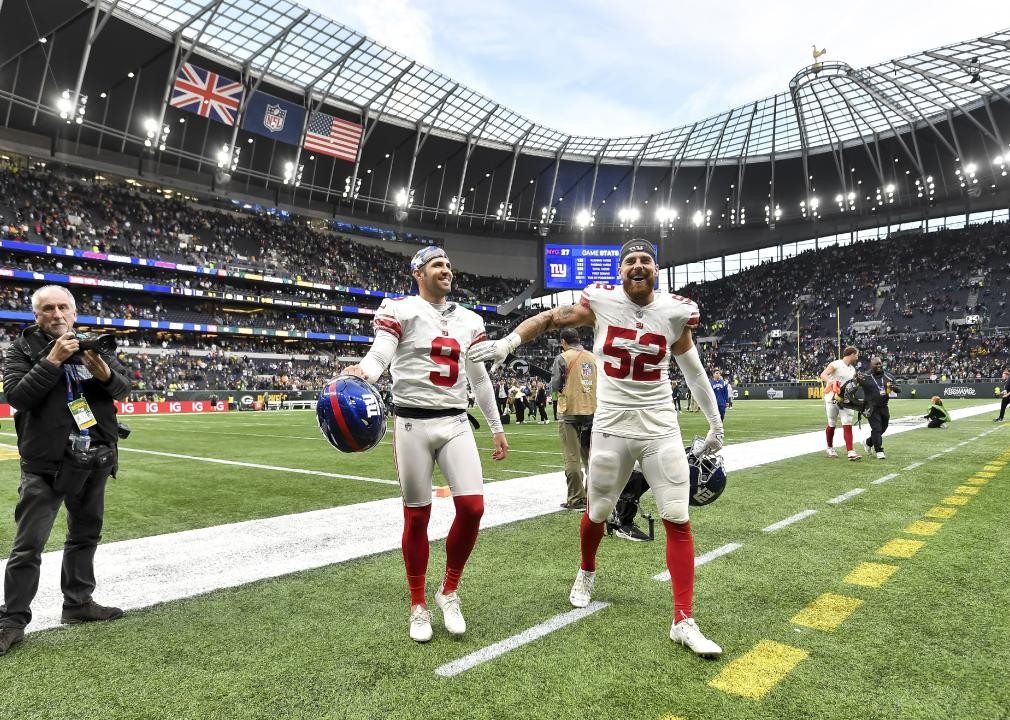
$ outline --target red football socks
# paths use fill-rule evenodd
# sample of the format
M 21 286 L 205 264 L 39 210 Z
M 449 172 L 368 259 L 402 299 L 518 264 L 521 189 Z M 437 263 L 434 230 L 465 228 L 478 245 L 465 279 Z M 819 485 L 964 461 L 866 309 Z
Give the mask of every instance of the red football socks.
M 595 523 L 590 520 L 588 510 L 582 516 L 580 527 L 581 569 L 588 572 L 595 572 L 596 568 L 595 558 L 605 530 L 605 522 Z
M 484 511 L 483 495 L 468 495 L 453 498 L 456 514 L 447 537 L 446 546 L 447 561 L 445 575 L 442 586 L 442 593 L 447 594 L 456 591 L 464 567 L 478 537 L 480 521 Z
M 429 555 L 429 547 L 427 529 L 431 511 L 431 504 L 420 507 L 410 507 L 404 506 L 404 528 L 402 538 L 402 549 L 408 584 L 411 597 L 411 605 L 419 605 L 426 606 L 425 593 L 425 578 Z
M 676 524 L 665 519 L 663 521 L 666 531 L 666 560 L 672 581 L 674 600 L 674 617 L 677 622 L 692 617 L 692 609 L 694 574 L 694 546 L 690 523 Z
M 835 427 L 830 426 L 826 426 L 825 432 L 826 432 L 827 447 L 832 449 L 835 431 Z
M 851 425 L 843 425 L 843 434 L 847 451 L 853 451 L 853 429 Z

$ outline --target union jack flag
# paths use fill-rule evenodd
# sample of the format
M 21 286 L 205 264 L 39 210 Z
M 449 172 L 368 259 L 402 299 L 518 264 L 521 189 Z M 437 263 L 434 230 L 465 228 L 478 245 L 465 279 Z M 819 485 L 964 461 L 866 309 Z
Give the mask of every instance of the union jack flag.
M 230 126 L 235 123 L 243 91 L 243 84 L 222 77 L 215 73 L 185 62 L 181 68 L 174 84 L 173 93 L 170 104 L 175 107 L 195 113 Z

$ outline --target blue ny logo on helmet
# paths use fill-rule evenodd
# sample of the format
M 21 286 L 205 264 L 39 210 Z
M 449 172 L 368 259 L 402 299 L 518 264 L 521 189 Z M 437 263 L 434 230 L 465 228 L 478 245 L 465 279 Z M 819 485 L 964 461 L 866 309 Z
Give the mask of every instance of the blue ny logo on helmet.
M 702 506 L 712 503 L 722 494 L 726 487 L 727 477 L 723 464 L 723 458 L 719 455 L 714 453 L 696 454 L 691 447 L 686 448 L 690 474 L 690 481 L 689 504 L 693 506 Z
M 380 442 L 386 431 L 386 408 L 378 392 L 364 380 L 351 376 L 341 376 L 327 384 L 320 394 L 317 402 L 316 413 L 318 425 L 323 435 L 332 446 L 342 452 L 362 452 L 372 448 Z

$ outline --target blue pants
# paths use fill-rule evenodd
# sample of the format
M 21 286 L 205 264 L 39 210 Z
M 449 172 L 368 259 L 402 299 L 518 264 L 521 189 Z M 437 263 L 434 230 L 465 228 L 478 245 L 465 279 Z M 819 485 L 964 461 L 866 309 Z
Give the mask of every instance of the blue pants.
M 724 420 L 727 407 L 727 405 L 723 404 L 718 404 L 718 408 L 719 414 L 721 419 Z

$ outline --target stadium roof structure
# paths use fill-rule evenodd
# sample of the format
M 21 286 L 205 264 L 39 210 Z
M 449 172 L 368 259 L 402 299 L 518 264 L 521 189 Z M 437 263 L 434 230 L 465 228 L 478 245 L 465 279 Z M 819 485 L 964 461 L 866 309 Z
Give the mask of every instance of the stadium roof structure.
M 229 0 L 207 3 L 201 0 L 120 0 L 113 13 L 169 40 L 180 29 L 185 40 L 199 40 L 201 52 L 215 56 L 222 64 L 268 74 L 269 79 L 297 90 L 325 91 L 329 101 L 356 110 L 381 111 L 385 122 L 431 125 L 436 133 L 493 147 L 510 148 L 519 145 L 524 153 L 560 154 L 563 159 L 618 161 L 699 163 L 787 156 L 834 146 L 859 144 L 866 135 L 892 136 L 915 124 L 941 122 L 950 112 L 964 113 L 979 107 L 994 93 L 1006 100 L 1010 77 L 1010 30 L 858 69 L 839 62 L 816 63 L 795 75 L 788 90 L 689 124 L 645 135 L 607 138 L 578 136 L 544 126 L 339 23 L 288 0 Z M 270 38 L 276 38 L 278 29 L 290 30 L 272 58 Z
M 587 138 L 546 127 L 327 17 L 283 0 L 2 0 L 0 23 L 15 41 L 0 47 L 0 146 L 12 151 L 150 179 L 169 186 L 265 206 L 284 206 L 331 219 L 338 217 L 430 236 L 544 238 L 575 242 L 609 241 L 624 233 L 669 239 L 676 229 L 676 247 L 660 254 L 682 262 L 826 235 L 1004 208 L 1010 204 L 1010 29 L 858 69 L 839 61 L 815 62 L 782 81 L 783 91 L 687 125 L 636 137 Z M 232 123 L 167 102 L 185 61 L 242 94 Z M 257 91 L 270 93 L 306 122 L 285 139 L 249 127 L 248 100 Z M 341 157 L 307 146 L 309 112 L 328 113 L 339 128 L 360 125 L 360 143 Z

